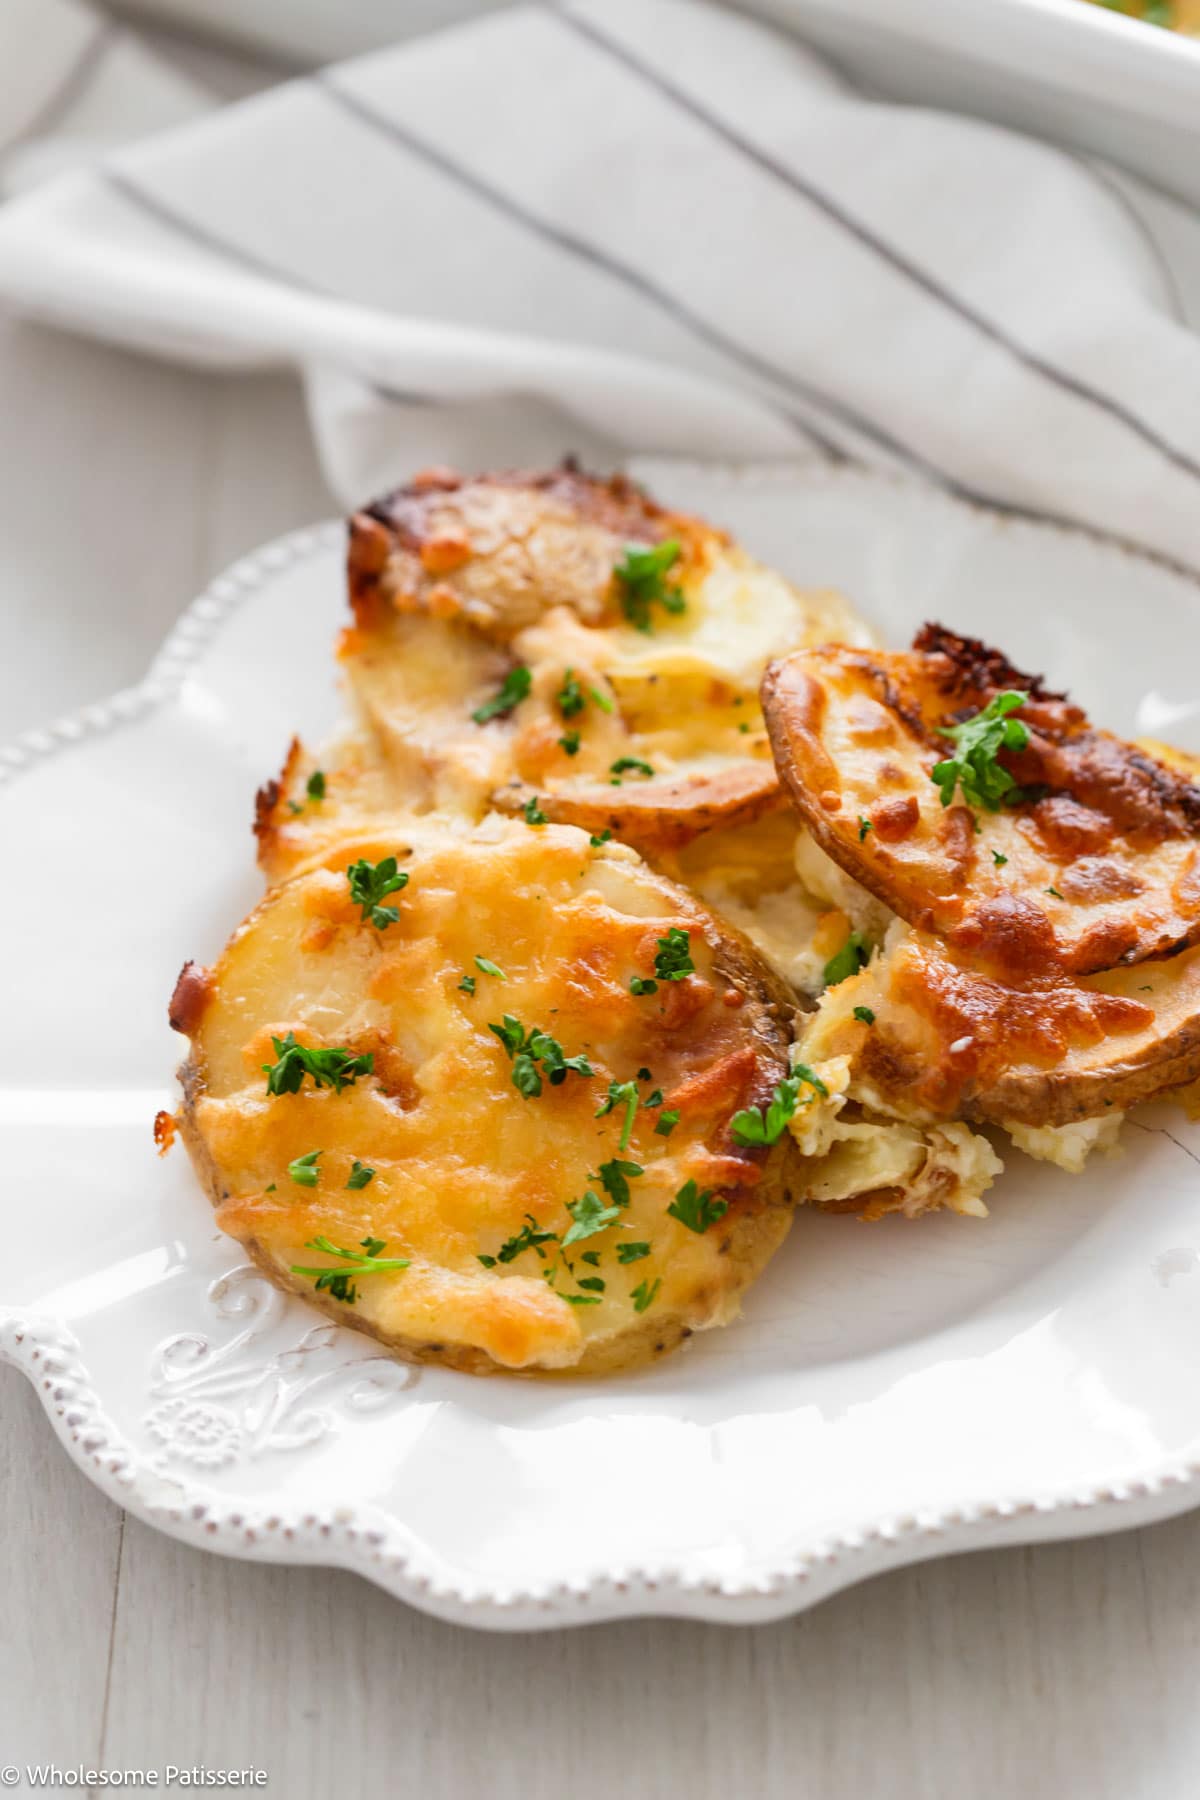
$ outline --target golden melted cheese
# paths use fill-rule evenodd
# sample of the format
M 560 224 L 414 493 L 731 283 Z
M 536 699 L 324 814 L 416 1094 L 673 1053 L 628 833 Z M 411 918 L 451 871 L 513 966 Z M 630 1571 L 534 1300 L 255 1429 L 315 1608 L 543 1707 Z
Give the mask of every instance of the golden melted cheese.
M 438 1356 L 469 1368 L 564 1369 L 636 1361 L 726 1317 L 788 1228 L 781 1173 L 787 1149 L 745 1150 L 732 1143 L 729 1120 L 741 1107 L 764 1104 L 786 1069 L 787 1026 L 766 971 L 711 915 L 621 846 L 597 850 L 573 827 L 530 827 L 495 817 L 457 837 L 417 819 L 355 849 L 372 861 L 394 853 L 411 878 L 394 900 L 400 919 L 379 931 L 359 917 L 338 852 L 269 896 L 234 937 L 208 979 L 189 974 L 176 1016 L 194 1040 L 184 1129 L 219 1207 L 218 1221 L 280 1276 L 311 1295 L 312 1283 L 287 1272 L 320 1259 L 303 1247 L 318 1234 L 351 1249 L 369 1235 L 411 1264 L 404 1272 L 359 1276 L 357 1304 L 338 1311 L 407 1354 Z M 564 1237 L 573 1220 L 566 1208 L 590 1189 L 603 1198 L 599 1167 L 619 1155 L 642 1169 L 616 1222 L 561 1254 L 554 1243 L 484 1267 L 529 1222 Z M 375 1070 L 338 1094 L 305 1081 L 299 1093 L 268 1096 L 262 1067 L 275 1059 L 271 1039 L 293 1030 L 301 1043 L 373 1054 Z M 586 1056 L 594 1069 L 526 1099 L 513 1085 L 511 1061 L 488 1026 L 509 1014 L 556 1037 L 566 1057 Z M 612 1081 L 636 1081 L 644 1099 L 657 1087 L 680 1120 L 668 1137 L 655 1132 L 660 1107 L 639 1106 L 627 1150 L 618 1150 L 623 1112 L 594 1116 Z M 629 992 L 632 976 L 652 977 L 657 943 L 672 927 L 688 931 L 696 973 L 639 998 Z M 701 1235 L 666 1210 L 688 1180 L 727 1203 L 726 1214 Z M 318 1187 L 296 1186 L 288 1163 L 320 1149 Z M 345 1185 L 355 1157 L 376 1171 L 361 1191 Z M 650 1253 L 626 1265 L 618 1258 L 621 1243 L 647 1243 Z M 476 955 L 495 961 L 505 980 L 478 970 Z M 580 1278 L 605 1282 L 603 1293 L 580 1287 Z M 639 1311 L 636 1293 L 655 1297 Z

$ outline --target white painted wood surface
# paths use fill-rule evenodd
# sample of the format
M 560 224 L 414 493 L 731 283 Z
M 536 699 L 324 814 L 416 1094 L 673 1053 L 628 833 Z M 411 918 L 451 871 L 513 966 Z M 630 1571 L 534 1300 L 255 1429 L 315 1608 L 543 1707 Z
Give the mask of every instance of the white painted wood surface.
M 116 1511 L 68 1464 L 22 1377 L 0 1370 L 0 1763 L 91 1761 L 110 1768 L 260 1765 L 275 1796 L 543 1799 L 621 1792 L 631 1800 L 814 1796 L 823 1800 L 1018 1795 L 1025 1800 L 1183 1800 L 1197 1791 L 1200 1750 L 1200 1515 L 1141 1532 L 1059 1546 L 983 1554 L 895 1572 L 794 1621 L 750 1631 L 653 1621 L 510 1639 L 470 1633 L 422 1618 L 349 1575 L 233 1563 L 176 1545 Z M 180 607 L 223 564 L 263 539 L 329 510 L 295 386 L 281 380 L 215 381 L 0 322 L 0 737 L 135 679 Z M 10 1197 L 44 1207 L 51 1228 L 53 1195 Z

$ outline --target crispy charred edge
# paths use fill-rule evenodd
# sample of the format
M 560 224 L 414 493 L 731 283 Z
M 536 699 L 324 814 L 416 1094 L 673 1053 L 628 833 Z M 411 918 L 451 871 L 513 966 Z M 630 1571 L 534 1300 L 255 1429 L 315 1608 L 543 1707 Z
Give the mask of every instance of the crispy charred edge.
M 692 1307 L 654 1317 L 652 1311 L 636 1324 L 589 1344 L 578 1362 L 565 1369 L 516 1368 L 497 1362 L 477 1347 L 427 1341 L 385 1331 L 350 1307 L 316 1291 L 313 1283 L 291 1274 L 256 1237 L 236 1239 L 252 1262 L 277 1287 L 310 1303 L 338 1324 L 368 1334 L 402 1361 L 422 1365 L 436 1365 L 475 1375 L 499 1375 L 543 1380 L 602 1374 L 649 1363 L 675 1349 L 695 1331 L 720 1322 L 703 1315 L 703 1294 L 693 1297 Z M 727 1314 L 765 1267 L 789 1231 L 793 1212 L 786 1180 L 786 1151 L 782 1144 L 770 1153 L 754 1189 L 722 1189 L 730 1203 L 731 1225 L 725 1242 Z M 196 1119 L 195 1103 L 203 1091 L 203 1079 L 197 1061 L 191 1057 L 178 1073 L 186 1097 L 177 1124 L 198 1178 L 215 1212 L 231 1197 Z
M 1033 699 L 1043 702 L 1068 703 L 1068 695 L 1047 688 L 1042 676 L 1021 671 L 1000 651 L 978 639 L 960 635 L 937 622 L 926 622 L 913 639 L 912 652 L 927 656 L 937 655 L 946 658 L 951 666 L 941 685 L 948 694 L 977 694 L 1020 688 Z
M 211 971 L 189 959 L 183 966 L 177 979 L 168 1007 L 168 1021 L 172 1029 L 189 1038 L 194 1035 L 213 992 L 213 985 Z
M 611 530 L 615 535 L 655 542 L 669 535 L 674 518 L 623 472 L 603 477 L 586 473 L 574 457 L 569 457 L 551 470 L 505 469 L 467 477 L 447 468 L 427 469 L 353 515 L 349 521 L 347 572 L 350 601 L 358 623 L 367 630 L 378 617 L 381 603 L 386 599 L 386 573 L 393 549 L 402 548 L 418 555 L 430 539 L 430 520 L 437 505 L 453 494 L 485 489 L 537 491 L 575 511 L 581 519 Z
M 284 820 L 281 809 L 285 798 L 291 787 L 303 752 L 301 740 L 294 735 L 291 740 L 279 775 L 270 779 L 259 787 L 255 796 L 255 809 L 252 827 L 257 846 L 257 858 L 260 868 L 266 869 Z
M 615 838 L 649 857 L 685 846 L 699 836 L 719 826 L 727 828 L 748 823 L 786 803 L 772 764 L 746 764 L 711 777 L 653 781 L 619 790 L 621 802 L 614 805 L 612 787 L 600 784 L 571 793 L 549 794 L 519 781 L 494 792 L 492 804 L 505 813 L 519 813 L 533 799 L 551 822 L 574 825 L 595 835 L 609 829 Z
M 1148 784 L 1146 823 L 1195 830 L 1200 827 L 1200 789 L 1189 779 L 1186 770 L 1155 758 L 1144 748 L 1093 726 L 1082 708 L 1070 701 L 1068 694 L 1047 688 L 1043 677 L 1022 672 L 998 650 L 974 638 L 960 636 L 939 624 L 927 622 L 913 640 L 912 650 L 919 655 L 944 657 L 950 668 L 937 684 L 948 699 L 958 699 L 976 706 L 985 704 L 994 694 L 1010 689 L 1023 689 L 1036 702 L 1065 708 L 1062 732 L 1038 728 L 1052 740 L 1070 747 L 1081 781 L 1102 764 L 1104 750 L 1117 745 L 1122 757 Z M 885 677 L 886 701 L 931 747 L 941 742 L 915 708 L 907 705 Z M 1072 793 L 1071 785 L 1051 790 Z
M 539 491 L 569 506 L 583 518 L 618 532 L 663 534 L 671 516 L 628 476 L 618 471 L 604 477 L 585 472 L 575 457 L 568 457 L 549 470 L 507 469 L 466 477 L 447 469 L 428 470 L 365 507 L 363 515 L 383 525 L 408 549 L 419 550 L 426 537 L 428 517 L 439 497 L 466 489 L 500 488 Z

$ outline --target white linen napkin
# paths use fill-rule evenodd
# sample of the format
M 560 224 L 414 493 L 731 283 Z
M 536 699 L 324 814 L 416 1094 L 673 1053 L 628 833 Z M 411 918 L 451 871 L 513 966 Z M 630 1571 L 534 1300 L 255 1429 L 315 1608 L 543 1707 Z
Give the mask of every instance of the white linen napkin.
M 573 0 L 566 6 L 521 6 L 306 76 L 196 118 L 203 97 L 145 59 L 135 80 L 136 46 L 69 0 L 7 0 L 38 15 L 36 82 L 16 29 L 0 60 L 0 143 L 17 141 L 0 170 L 11 192 L 65 147 L 78 165 L 13 196 L 0 210 L 0 304 L 155 354 L 227 368 L 293 363 L 305 374 L 324 466 L 344 502 L 457 444 L 466 462 L 512 461 L 541 439 L 725 459 L 848 453 L 901 467 L 1021 513 L 1091 524 L 1200 569 L 1200 224 L 1181 208 L 1096 165 L 989 125 L 858 97 L 796 41 L 702 0 Z M 172 109 L 188 122 L 114 150 L 114 127 L 136 133 Z M 106 112 L 97 93 L 120 55 L 122 94 Z

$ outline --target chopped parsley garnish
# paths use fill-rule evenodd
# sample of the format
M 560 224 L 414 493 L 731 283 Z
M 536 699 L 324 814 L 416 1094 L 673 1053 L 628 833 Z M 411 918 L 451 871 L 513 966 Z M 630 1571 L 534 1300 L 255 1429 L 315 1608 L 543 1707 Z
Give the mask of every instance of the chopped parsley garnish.
M 678 587 L 667 584 L 666 576 L 681 556 L 681 545 L 677 539 L 668 539 L 652 547 L 626 544 L 622 561 L 613 569 L 625 618 L 637 629 L 649 633 L 652 629 L 651 607 L 658 603 L 669 614 L 680 615 L 686 610 L 686 602 Z
M 858 972 L 869 961 L 869 952 L 860 933 L 852 932 L 844 945 L 825 965 L 824 978 L 827 987 L 834 986 Z
M 486 1268 L 492 1268 L 496 1266 L 498 1259 L 494 1256 L 483 1254 L 477 1254 L 477 1261 Z
M 540 809 L 539 796 L 535 795 L 529 798 L 523 809 L 523 816 L 526 823 L 531 826 L 543 826 L 548 822 L 547 815 Z
M 297 814 L 303 811 L 305 803 L 323 801 L 326 795 L 326 776 L 322 770 L 318 769 L 309 774 L 306 784 L 306 802 L 300 803 L 289 801 L 288 806 L 292 813 Z
M 362 1240 L 360 1250 L 346 1250 L 335 1245 L 327 1237 L 319 1236 L 305 1244 L 307 1248 L 341 1259 L 349 1268 L 292 1266 L 290 1272 L 315 1280 L 316 1292 L 327 1291 L 333 1298 L 354 1305 L 358 1289 L 352 1277 L 356 1275 L 402 1271 L 410 1265 L 407 1258 L 382 1258 L 381 1252 L 386 1248 L 385 1241 L 368 1237 Z
M 606 1290 L 606 1283 L 604 1279 L 597 1276 L 591 1277 L 580 1277 L 578 1284 L 581 1289 L 601 1293 Z
M 564 1249 L 574 1243 L 593 1236 L 605 1230 L 620 1217 L 618 1206 L 606 1206 L 593 1190 L 588 1189 L 578 1200 L 568 1202 L 567 1209 L 573 1222 L 562 1239 Z
M 1012 776 L 996 761 L 1000 750 L 1020 751 L 1028 745 L 1030 733 L 1026 724 L 1007 716 L 1023 706 L 1029 696 L 1025 693 L 1008 691 L 995 695 L 981 711 L 959 725 L 939 729 L 939 735 L 950 738 L 956 745 L 956 755 L 935 764 L 930 777 L 940 790 L 942 805 L 947 808 L 953 800 L 956 787 L 961 787 L 962 797 L 967 804 L 998 812 L 1004 799 L 1017 784 Z
M 765 1108 L 751 1108 L 738 1112 L 734 1117 L 731 1128 L 735 1142 L 745 1146 L 768 1146 L 776 1143 L 796 1110 L 802 1082 L 827 1097 L 828 1091 L 824 1083 L 805 1064 L 797 1065 L 792 1076 L 781 1081 L 776 1088 L 772 1099 Z M 807 1094 L 805 1104 L 811 1104 L 813 1094 Z
M 636 998 L 657 993 L 658 983 L 655 979 L 635 976 L 630 979 L 630 991 Z
M 613 713 L 613 701 L 598 688 L 590 686 L 585 690 L 571 668 L 564 671 L 563 681 L 555 697 L 561 717 L 566 720 L 583 712 L 588 697 L 606 713 Z
M 464 974 L 458 985 L 458 990 L 472 996 L 476 993 L 476 981 L 475 977 L 469 974 Z
M 658 949 L 656 953 L 654 974 L 661 981 L 679 981 L 696 971 L 691 957 L 689 931 L 672 926 L 665 936 L 657 939 Z
M 354 1157 L 351 1172 L 346 1183 L 346 1188 L 350 1190 L 360 1190 L 365 1188 L 374 1178 L 376 1171 L 363 1163 L 358 1159 Z
M 661 1286 L 661 1276 L 651 1286 L 647 1280 L 643 1280 L 631 1293 L 635 1312 L 639 1314 L 646 1311 L 655 1298 Z
M 581 1260 L 586 1263 L 594 1267 L 598 1267 L 600 1262 L 600 1252 L 596 1250 L 581 1252 Z
M 471 713 L 472 720 L 481 725 L 496 717 L 510 713 L 530 692 L 532 680 L 531 670 L 527 666 L 519 665 L 508 672 L 501 687 L 494 696 Z
M 601 1303 L 599 1296 L 591 1294 L 564 1294 L 559 1297 L 574 1306 L 597 1305 Z
M 362 921 L 368 921 L 381 930 L 399 919 L 399 912 L 397 908 L 380 904 L 388 895 L 401 890 L 409 883 L 408 872 L 399 871 L 396 856 L 383 859 L 374 866 L 363 858 L 352 864 L 346 870 L 352 900 L 360 906 Z
M 552 1087 L 561 1085 L 570 1071 L 589 1079 L 596 1073 L 585 1055 L 567 1058 L 558 1041 L 535 1026 L 526 1030 L 512 1014 L 505 1014 L 501 1024 L 489 1023 L 488 1029 L 499 1038 L 513 1065 L 512 1074 L 513 1084 L 526 1099 L 541 1095 L 543 1073 Z
M 476 954 L 474 960 L 476 967 L 481 973 L 503 980 L 508 980 L 505 972 L 492 960 Z
M 293 1032 L 289 1031 L 284 1039 L 271 1036 L 277 1060 L 273 1065 L 261 1065 L 267 1076 L 267 1094 L 274 1096 L 299 1092 L 306 1074 L 310 1076 L 317 1088 L 328 1087 L 339 1093 L 359 1077 L 373 1072 L 374 1054 L 357 1055 L 342 1047 L 312 1048 L 297 1043 Z
M 303 1187 L 314 1188 L 318 1185 L 319 1173 L 317 1162 L 323 1152 L 318 1149 L 292 1160 L 287 1166 L 288 1175 L 293 1182 Z
M 533 1214 L 525 1214 L 526 1222 L 521 1231 L 508 1239 L 499 1249 L 496 1260 L 504 1264 L 510 1263 L 527 1250 L 533 1249 L 541 1260 L 545 1258 L 544 1244 L 557 1240 L 553 1231 L 539 1229 Z
M 680 1115 L 679 1110 L 666 1110 L 661 1113 L 655 1125 L 655 1134 L 669 1137 L 679 1121 Z
M 868 834 L 873 828 L 872 821 L 864 816 L 860 816 L 858 820 L 858 842 L 863 842 Z
M 617 1245 L 616 1251 L 618 1263 L 628 1264 L 647 1257 L 650 1253 L 651 1247 L 648 1242 L 640 1241 L 626 1241 Z
M 728 1202 L 722 1199 L 713 1199 L 713 1190 L 699 1190 L 695 1179 L 689 1178 L 667 1209 L 669 1215 L 676 1218 L 690 1230 L 702 1235 L 728 1211 Z
M 623 1104 L 625 1115 L 618 1147 L 623 1151 L 627 1146 L 631 1135 L 634 1118 L 639 1104 L 639 1097 L 636 1082 L 632 1081 L 621 1082 L 610 1081 L 608 1093 L 594 1116 L 599 1119 Z
M 579 752 L 581 737 L 579 730 L 568 730 L 558 740 L 558 744 L 568 756 L 574 756 Z
M 603 1188 L 617 1207 L 627 1207 L 630 1202 L 629 1180 L 644 1174 L 643 1167 L 631 1161 L 625 1161 L 615 1158 L 600 1165 L 598 1174 Z
M 610 765 L 610 775 L 612 779 L 612 785 L 622 785 L 621 778 L 625 773 L 634 772 L 650 777 L 654 775 L 654 768 L 643 759 L 632 756 L 621 756 Z
M 590 835 L 589 840 L 591 846 L 597 848 L 601 847 L 611 839 L 613 835 L 611 829 L 605 828 L 598 834 L 594 834 Z
M 853 1015 L 855 1019 L 869 1026 L 874 1024 L 876 1015 L 870 1007 L 860 1005 L 853 1008 Z
M 993 849 L 991 853 L 994 865 L 998 867 L 1005 865 L 1008 860 L 1007 856 Z
M 1053 886 L 1048 886 L 1045 891 L 1049 895 L 1058 899 L 1063 900 L 1063 895 Z

